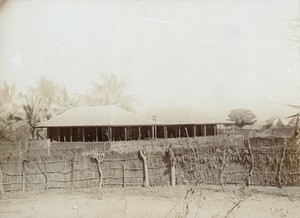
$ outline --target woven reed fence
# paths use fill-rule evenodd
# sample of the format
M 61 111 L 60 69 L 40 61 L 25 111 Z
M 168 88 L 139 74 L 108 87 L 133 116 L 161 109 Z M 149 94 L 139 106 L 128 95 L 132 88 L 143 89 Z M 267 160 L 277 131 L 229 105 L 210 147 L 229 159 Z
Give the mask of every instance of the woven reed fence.
M 99 174 L 96 163 L 88 157 L 81 157 L 77 158 L 72 158 L 69 160 L 55 160 L 38 158 L 33 161 L 11 161 L 1 162 L 0 165 L 2 170 L 4 190 L 9 191 L 24 190 L 42 190 L 50 188 L 69 188 L 92 187 L 97 187 L 99 184 Z M 143 164 L 137 154 L 127 154 L 126 156 L 115 153 L 106 156 L 106 159 L 101 162 L 101 166 L 104 176 L 102 186 L 124 187 L 131 186 L 143 186 Z M 161 156 L 149 157 L 149 168 L 151 185 L 168 184 L 168 176 L 163 173 L 166 166 L 162 165 Z
M 296 186 L 300 185 L 300 154 L 293 148 L 288 146 L 282 140 L 273 146 L 264 146 L 264 144 L 248 145 L 240 140 L 228 139 L 207 141 L 203 144 L 196 140 L 173 141 L 173 145 L 170 141 L 155 143 L 148 142 L 148 147 L 140 146 L 134 151 L 131 146 L 128 153 L 115 151 L 103 152 L 105 155 L 100 164 L 102 171 L 102 187 L 116 187 L 141 186 L 145 185 L 145 166 L 138 149 L 146 150 L 149 186 L 165 186 L 172 185 L 172 179 L 178 184 L 218 184 L 222 186 L 227 184 L 246 185 Z M 71 188 L 98 187 L 101 180 L 97 163 L 88 153 L 72 149 L 65 152 L 54 152 L 49 156 L 42 154 L 27 154 L 21 159 L 2 159 L 0 163 L 2 174 L 2 183 L 5 191 L 30 190 L 43 190 L 53 188 Z
M 27 141 L 9 142 L 0 142 L 0 158 L 4 158 L 11 157 L 15 158 L 16 157 L 22 159 L 23 155 L 29 152 L 37 154 L 50 155 L 51 153 L 51 146 L 49 138 L 44 140 Z

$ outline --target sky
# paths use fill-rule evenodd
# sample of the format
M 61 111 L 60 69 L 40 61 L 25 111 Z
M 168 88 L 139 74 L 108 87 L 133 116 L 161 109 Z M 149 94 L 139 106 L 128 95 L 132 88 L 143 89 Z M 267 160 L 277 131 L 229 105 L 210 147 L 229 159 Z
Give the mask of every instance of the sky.
M 253 111 L 261 122 L 272 116 L 288 116 L 296 111 L 282 104 L 300 104 L 300 70 L 299 45 L 291 40 L 294 34 L 300 34 L 295 30 L 292 20 L 298 18 L 300 14 L 299 0 L 251 0 L 153 1 L 139 1 L 53 0 L 12 0 L 4 3 L 0 10 L 0 82 L 5 80 L 11 83 L 16 83 L 18 90 L 23 92 L 29 86 L 33 86 L 40 76 L 45 76 L 60 85 L 64 85 L 72 92 L 85 93 L 89 90 L 93 82 L 99 80 L 101 74 L 111 72 L 127 80 L 126 94 L 134 95 L 140 103 L 137 107 L 138 112 L 164 107 L 188 107 L 198 109 L 218 118 L 225 119 L 231 110 L 237 108 L 247 108 Z

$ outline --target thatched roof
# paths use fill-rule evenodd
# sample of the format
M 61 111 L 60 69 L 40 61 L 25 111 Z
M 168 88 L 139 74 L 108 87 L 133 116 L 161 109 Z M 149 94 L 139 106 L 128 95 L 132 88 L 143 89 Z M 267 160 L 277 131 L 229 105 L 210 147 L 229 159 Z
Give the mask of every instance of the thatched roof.
M 277 122 L 274 126 L 270 128 L 265 130 L 262 132 L 257 134 L 257 137 L 265 138 L 269 138 L 269 137 L 273 138 L 275 137 L 284 138 L 288 138 L 292 136 L 294 129 L 293 127 L 286 126 L 281 122 Z
M 152 110 L 144 114 L 143 116 L 148 119 L 153 119 L 153 116 L 157 121 L 165 123 L 169 125 L 199 124 L 233 124 L 233 122 L 229 121 L 214 119 L 198 111 L 192 109 L 186 108 L 160 108 L 162 109 L 158 109 Z
M 273 116 L 271 117 L 266 120 L 266 124 L 270 124 L 273 125 L 273 124 L 276 120 L 280 118 L 279 116 Z
M 47 121 L 38 124 L 36 127 L 60 127 L 83 126 L 140 126 L 157 125 L 161 124 L 152 120 L 145 119 L 137 115 L 131 113 L 125 110 L 115 106 L 96 106 L 94 107 L 79 107 L 71 109 L 59 115 L 54 117 Z
M 282 120 L 281 119 L 280 117 L 275 124 L 270 128 L 275 129 L 285 129 L 287 126 L 283 124 Z
M 297 120 L 297 116 L 296 116 L 292 118 L 287 125 L 287 126 L 294 127 L 295 127 Z

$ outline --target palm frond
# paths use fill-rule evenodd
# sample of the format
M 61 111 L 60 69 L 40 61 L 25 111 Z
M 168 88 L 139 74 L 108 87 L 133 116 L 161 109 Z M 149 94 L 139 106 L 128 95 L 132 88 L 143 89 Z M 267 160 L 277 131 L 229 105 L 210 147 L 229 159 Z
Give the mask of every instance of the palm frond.
M 111 73 L 107 73 L 109 74 L 102 74 L 100 77 L 101 80 L 99 82 L 95 82 L 93 83 L 93 87 L 91 93 L 85 95 L 85 102 L 88 102 L 88 105 L 92 106 L 101 105 L 116 105 L 122 108 L 130 111 L 134 111 L 134 108 L 133 103 L 137 102 L 134 97 L 135 96 L 123 96 L 126 86 L 126 81 L 124 77 L 118 78 L 115 74 Z
M 288 118 L 286 119 L 296 117 L 300 116 L 300 113 L 299 113 L 286 117 L 284 118 Z

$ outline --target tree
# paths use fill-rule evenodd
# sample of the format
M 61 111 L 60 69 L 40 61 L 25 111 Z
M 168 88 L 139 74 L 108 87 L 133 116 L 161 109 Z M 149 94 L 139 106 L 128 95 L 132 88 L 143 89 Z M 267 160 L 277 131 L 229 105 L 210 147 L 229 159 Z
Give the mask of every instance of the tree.
M 29 88 L 26 94 L 22 96 L 24 101 L 22 105 L 23 110 L 25 114 L 25 119 L 30 129 L 31 137 L 34 138 L 35 134 L 35 128 L 36 124 L 43 121 L 48 120 L 54 116 L 59 114 L 70 108 L 75 106 L 75 100 L 69 95 L 68 91 L 65 87 L 61 87 L 57 85 L 51 80 L 45 77 L 41 77 L 37 82 L 37 85 Z
M 25 99 L 32 98 L 36 98 L 40 100 L 39 105 L 40 109 L 39 111 L 43 113 L 41 119 L 45 118 L 47 120 L 54 116 L 56 110 L 58 99 L 59 86 L 56 85 L 52 80 L 48 79 L 45 77 L 40 77 L 38 81 L 37 82 L 37 86 L 33 87 L 30 87 L 27 94 L 29 96 L 25 97 Z
M 67 89 L 63 86 L 62 87 L 55 84 L 52 80 L 46 78 L 46 77 L 42 77 L 37 81 L 37 85 L 34 87 L 30 87 L 28 91 L 29 98 L 33 97 L 29 95 L 33 95 L 39 99 L 40 99 L 40 104 L 39 104 L 41 115 L 41 121 L 46 120 L 48 120 L 54 116 L 59 114 L 65 111 L 66 110 L 76 106 L 76 101 L 74 97 L 70 95 Z M 25 95 L 25 99 L 27 98 Z
M 0 89 L 0 140 L 5 141 L 12 141 L 16 139 L 16 137 L 15 130 L 20 126 L 20 122 L 23 118 L 22 110 L 21 109 L 18 104 L 19 97 L 16 93 L 16 88 L 15 84 L 10 85 L 5 81 Z
M 24 96 L 25 102 L 26 103 L 23 103 L 22 107 L 25 113 L 25 118 L 30 129 L 30 133 L 32 138 L 33 139 L 35 135 L 35 127 L 37 123 L 41 122 L 45 113 L 42 108 L 41 105 L 41 103 L 42 99 L 33 91 L 35 90 L 29 90 L 26 96 Z
M 256 121 L 256 116 L 250 111 L 252 110 L 246 109 L 233 109 L 228 116 L 230 121 L 231 121 L 235 122 L 236 126 L 240 127 L 241 128 L 246 125 L 253 125 Z
M 65 86 L 63 86 L 59 88 L 58 95 L 58 102 L 59 107 L 64 108 L 69 108 L 73 107 L 77 105 L 76 94 L 70 95 L 68 91 Z
M 108 74 L 103 74 L 101 77 L 101 81 L 99 82 L 95 82 L 92 90 L 91 93 L 87 94 L 83 96 L 85 104 L 90 105 L 88 106 L 107 105 L 115 105 L 129 111 L 134 112 L 134 108 L 133 104 L 137 102 L 134 97 L 130 95 L 124 96 L 124 93 L 126 85 L 126 80 L 123 78 L 117 78 L 116 74 L 110 73 Z
M 17 103 L 18 97 L 16 94 L 16 88 L 15 84 L 9 85 L 6 81 L 3 83 L 3 87 L 0 88 L 0 120 L 8 124 L 8 123 L 20 120 L 22 115 L 19 107 Z

